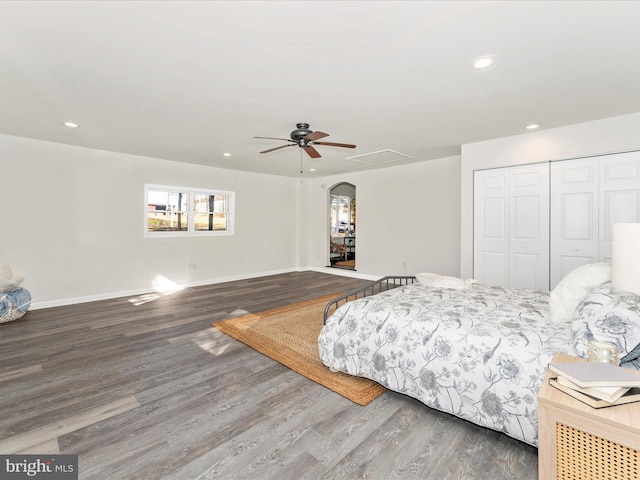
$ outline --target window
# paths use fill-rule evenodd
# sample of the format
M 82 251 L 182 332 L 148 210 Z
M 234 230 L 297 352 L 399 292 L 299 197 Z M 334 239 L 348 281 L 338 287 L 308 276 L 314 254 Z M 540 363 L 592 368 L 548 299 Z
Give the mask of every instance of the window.
M 235 192 L 208 190 L 178 187 L 151 185 L 145 185 L 146 208 L 145 213 L 145 237 L 207 236 L 234 235 L 233 209 Z

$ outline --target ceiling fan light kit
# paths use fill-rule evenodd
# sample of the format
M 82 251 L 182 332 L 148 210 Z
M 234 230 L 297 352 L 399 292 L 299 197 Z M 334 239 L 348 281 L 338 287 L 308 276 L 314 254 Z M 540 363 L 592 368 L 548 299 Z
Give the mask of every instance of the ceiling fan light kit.
M 314 147 L 314 145 L 332 146 L 346 148 L 356 148 L 356 145 L 331 142 L 319 142 L 318 140 L 330 135 L 320 131 L 313 131 L 309 129 L 309 123 L 296 123 L 296 129 L 290 133 L 290 139 L 269 137 L 253 137 L 260 139 L 269 139 L 286 141 L 291 143 L 259 152 L 260 153 L 269 153 L 286 147 L 297 146 L 301 148 L 312 158 L 321 158 L 320 154 Z

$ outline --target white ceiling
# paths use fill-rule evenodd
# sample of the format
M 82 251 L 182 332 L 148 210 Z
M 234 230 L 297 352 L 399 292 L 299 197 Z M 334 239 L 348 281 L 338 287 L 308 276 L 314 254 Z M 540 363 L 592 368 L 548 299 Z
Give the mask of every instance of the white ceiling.
M 509 1 L 505 2 L 273 1 L 126 2 L 0 1 L 0 133 L 204 165 L 299 177 L 301 160 L 305 176 L 321 176 L 373 168 L 344 158 L 389 149 L 412 157 L 405 162 L 427 160 L 459 154 L 461 144 L 524 133 L 526 124 L 539 121 L 546 129 L 640 111 L 640 1 Z M 318 146 L 322 159 L 313 161 L 296 146 L 262 155 L 257 152 L 286 143 L 273 140 L 256 140 L 253 136 L 287 137 L 298 121 L 330 134 L 326 141 L 357 144 L 356 150 Z M 498 56 L 497 65 L 485 71 L 472 71 L 470 61 L 486 53 Z M 82 124 L 77 130 L 61 126 L 66 120 Z

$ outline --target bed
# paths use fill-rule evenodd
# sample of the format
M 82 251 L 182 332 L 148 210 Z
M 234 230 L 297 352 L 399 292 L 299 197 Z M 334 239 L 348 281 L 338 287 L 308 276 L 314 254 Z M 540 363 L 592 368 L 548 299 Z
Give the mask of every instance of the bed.
M 428 406 L 454 415 L 482 426 L 499 431 L 531 445 L 537 446 L 537 394 L 552 355 L 557 352 L 586 356 L 586 343 L 595 335 L 598 339 L 615 341 L 621 348 L 624 362 L 628 362 L 640 356 L 640 319 L 638 315 L 639 296 L 616 291 L 600 277 L 583 282 L 571 302 L 561 298 L 563 306 L 570 305 L 567 312 L 556 306 L 555 311 L 565 315 L 560 319 L 550 311 L 550 299 L 563 291 L 547 292 L 482 285 L 475 283 L 446 288 L 436 283 L 426 284 L 407 276 L 390 286 L 386 286 L 375 293 L 372 288 L 360 296 L 353 292 L 327 306 L 327 312 L 334 306 L 338 307 L 326 320 L 318 340 L 321 360 L 329 369 L 371 379 L 394 391 L 414 397 Z M 621 317 L 628 323 L 625 330 Z

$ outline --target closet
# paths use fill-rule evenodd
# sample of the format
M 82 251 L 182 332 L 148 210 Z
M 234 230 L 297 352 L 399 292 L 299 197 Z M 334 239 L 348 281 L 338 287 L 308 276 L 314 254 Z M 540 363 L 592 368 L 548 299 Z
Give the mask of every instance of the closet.
M 617 223 L 640 223 L 640 152 L 626 153 L 551 163 L 551 188 L 550 285 L 551 289 L 568 273 L 578 267 L 588 263 L 611 261 L 612 224 Z
M 549 289 L 549 163 L 478 171 L 474 173 L 474 277 L 481 283 L 542 290 Z
M 479 282 L 518 288 L 550 290 L 570 271 L 584 264 L 611 260 L 611 228 L 613 223 L 640 223 L 640 151 L 619 154 L 479 171 L 474 172 L 474 276 Z

